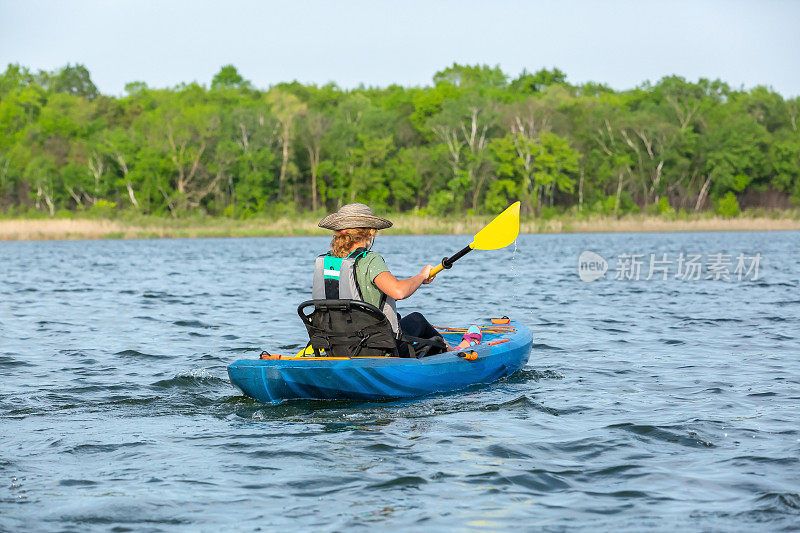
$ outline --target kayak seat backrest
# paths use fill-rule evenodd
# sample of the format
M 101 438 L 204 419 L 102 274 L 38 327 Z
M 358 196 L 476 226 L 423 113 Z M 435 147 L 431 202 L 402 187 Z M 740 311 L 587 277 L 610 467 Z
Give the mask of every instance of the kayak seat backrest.
M 316 356 L 320 356 L 320 350 L 325 350 L 325 356 L 342 357 L 353 357 L 398 356 L 396 337 L 389 321 L 384 313 L 375 306 L 359 300 L 333 299 L 317 299 L 304 302 L 298 306 L 298 313 L 308 331 L 310 342 Z

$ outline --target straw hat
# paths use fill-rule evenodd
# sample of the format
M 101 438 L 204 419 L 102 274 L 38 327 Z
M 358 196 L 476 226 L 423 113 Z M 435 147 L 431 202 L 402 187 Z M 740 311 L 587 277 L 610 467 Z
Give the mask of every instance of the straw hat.
M 392 222 L 384 218 L 375 216 L 367 205 L 359 203 L 345 204 L 335 213 L 329 215 L 322 219 L 318 224 L 319 227 L 332 230 L 341 230 L 353 228 L 364 228 L 385 229 L 392 226 Z

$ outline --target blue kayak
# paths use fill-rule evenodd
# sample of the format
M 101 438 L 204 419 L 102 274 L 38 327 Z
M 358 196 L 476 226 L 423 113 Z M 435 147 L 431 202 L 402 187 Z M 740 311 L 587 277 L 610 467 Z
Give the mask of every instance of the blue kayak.
M 531 331 L 519 322 L 512 320 L 503 325 L 495 325 L 488 321 L 478 324 L 483 330 L 482 344 L 459 352 L 453 351 L 418 359 L 387 357 L 329 357 L 295 356 L 276 359 L 241 359 L 228 366 L 228 373 L 232 383 L 246 395 L 265 403 L 277 403 L 285 400 L 304 399 L 332 400 L 336 399 L 371 400 L 414 397 L 462 389 L 478 384 L 487 384 L 514 373 L 527 363 L 532 345 Z M 439 328 L 442 335 L 451 346 L 458 344 L 464 330 L 457 328 Z

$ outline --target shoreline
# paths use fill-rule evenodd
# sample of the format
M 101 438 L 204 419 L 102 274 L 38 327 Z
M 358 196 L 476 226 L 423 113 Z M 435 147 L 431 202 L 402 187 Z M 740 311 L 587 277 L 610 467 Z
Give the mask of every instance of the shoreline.
M 262 237 L 289 236 L 328 236 L 329 232 L 316 227 L 317 217 L 241 220 L 210 218 L 172 219 L 153 217 L 141 217 L 135 220 L 78 218 L 32 219 L 0 219 L 0 241 L 84 240 L 113 239 Z M 519 231 L 524 234 L 545 233 L 637 233 L 735 231 L 783 231 L 800 230 L 800 218 L 786 214 L 775 216 L 742 216 L 730 219 L 700 215 L 688 218 L 668 219 L 655 216 L 632 215 L 620 217 L 559 218 L 524 220 Z M 475 234 L 492 218 L 475 216 L 457 219 L 406 215 L 389 216 L 396 224 L 384 233 L 389 235 Z

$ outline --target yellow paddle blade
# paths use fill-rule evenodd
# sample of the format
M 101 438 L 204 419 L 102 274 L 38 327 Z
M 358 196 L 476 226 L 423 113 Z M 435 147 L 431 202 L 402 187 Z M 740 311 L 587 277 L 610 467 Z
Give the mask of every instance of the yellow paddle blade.
M 509 245 L 518 238 L 520 222 L 519 224 L 520 202 L 518 201 L 511 205 L 479 232 L 475 236 L 473 241 L 470 245 L 471 248 L 481 250 L 491 250 L 503 248 Z

